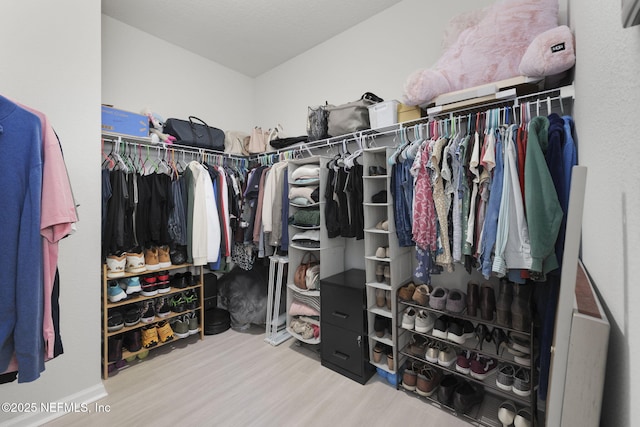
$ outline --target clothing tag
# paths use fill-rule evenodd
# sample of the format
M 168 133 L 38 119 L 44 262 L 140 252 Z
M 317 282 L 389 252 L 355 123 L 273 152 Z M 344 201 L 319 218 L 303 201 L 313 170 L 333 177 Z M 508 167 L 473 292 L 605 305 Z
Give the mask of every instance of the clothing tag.
M 565 50 L 565 42 L 561 43 L 551 46 L 551 52 L 554 53 Z

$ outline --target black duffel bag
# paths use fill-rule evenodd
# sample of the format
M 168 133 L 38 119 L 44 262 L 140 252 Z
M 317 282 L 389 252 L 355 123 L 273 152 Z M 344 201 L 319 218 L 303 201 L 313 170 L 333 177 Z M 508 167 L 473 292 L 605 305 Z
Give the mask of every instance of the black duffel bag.
M 194 116 L 189 116 L 188 121 L 179 119 L 171 118 L 167 119 L 164 125 L 164 133 L 174 136 L 177 140 L 176 143 L 195 147 L 220 151 L 224 151 L 224 145 L 225 135 L 223 131 L 217 128 L 208 126 L 204 121 Z M 199 124 L 193 121 L 199 121 Z

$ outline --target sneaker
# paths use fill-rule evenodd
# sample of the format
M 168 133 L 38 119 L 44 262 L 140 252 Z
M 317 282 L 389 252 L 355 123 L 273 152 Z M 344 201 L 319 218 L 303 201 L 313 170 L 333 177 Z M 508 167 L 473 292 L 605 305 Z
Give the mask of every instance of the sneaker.
M 150 323 L 154 321 L 155 319 L 155 311 L 153 303 L 153 301 L 148 300 L 150 301 L 145 301 L 143 305 L 141 317 L 141 321 L 144 323 Z
M 469 350 L 464 350 L 456 357 L 456 364 L 455 368 L 457 372 L 468 375 L 470 372 L 470 365 L 471 361 L 476 355 Z
M 418 310 L 415 320 L 415 331 L 423 333 L 428 333 L 434 326 L 436 320 L 434 315 L 430 313 L 425 310 Z
M 147 296 L 154 296 L 158 294 L 158 290 L 157 279 L 156 275 L 147 275 L 142 278 L 141 291 L 142 295 Z
M 435 321 L 432 333 L 434 337 L 443 339 L 447 339 L 448 335 L 448 325 L 450 318 L 446 315 L 442 315 Z
M 108 318 L 108 332 L 114 332 L 119 330 L 124 327 L 124 317 L 121 311 L 117 310 L 109 311 Z
M 196 313 L 192 312 L 184 316 L 188 318 L 188 322 L 189 334 L 192 335 L 198 333 L 200 330 L 198 318 Z M 313 332 L 313 327 L 312 330 Z
M 408 350 L 413 356 L 420 357 L 424 357 L 428 343 L 426 337 L 414 333 L 410 341 Z
M 503 390 L 507 391 L 511 391 L 513 386 L 514 380 L 514 375 L 515 371 L 513 366 L 509 364 L 505 363 L 499 365 L 496 379 L 496 383 L 497 387 Z
M 167 268 L 171 266 L 172 264 L 170 258 L 170 249 L 168 245 L 163 245 L 165 246 L 160 246 L 157 248 L 159 269 L 160 268 Z
M 167 298 L 163 297 L 157 299 L 155 311 L 156 310 L 157 317 L 164 318 L 170 315 L 171 311 Z
M 190 335 L 189 331 L 189 327 L 188 320 L 182 316 L 178 316 L 172 321 L 171 325 L 174 335 L 180 338 L 184 338 Z
M 126 291 L 127 295 L 134 295 L 140 293 L 142 290 L 139 277 L 135 276 L 137 277 L 133 277 L 127 278 L 125 283 Z
M 458 319 L 452 319 L 448 324 L 447 334 L 446 338 L 450 341 L 454 342 L 461 345 L 464 344 L 465 339 L 463 337 L 463 331 L 462 320 Z
M 144 253 L 145 262 L 145 266 L 147 270 L 151 271 L 155 271 L 161 268 L 160 267 L 158 257 L 158 249 L 155 247 L 151 247 L 153 248 L 146 249 Z
M 179 313 L 185 311 L 186 309 L 186 304 L 184 299 L 182 293 L 177 293 L 179 294 L 176 294 L 170 299 L 169 304 L 170 310 L 173 312 Z
M 166 293 L 170 291 L 171 290 L 169 273 L 165 271 L 165 272 L 158 273 L 156 276 L 157 289 L 158 293 Z
M 419 395 L 427 397 L 431 396 L 437 388 L 440 380 L 440 375 L 439 371 L 429 366 L 425 365 L 420 372 L 418 372 L 417 380 L 416 385 L 416 391 Z
M 512 388 L 512 392 L 522 397 L 526 397 L 530 395 L 531 390 L 531 386 L 530 375 L 528 369 L 520 368 L 514 371 L 514 379 Z
M 154 325 L 150 325 L 143 328 L 141 332 L 142 338 L 142 343 L 143 347 L 148 349 L 157 345 L 159 341 L 158 332 Z
M 125 273 L 126 259 L 126 253 L 122 252 L 120 255 L 116 254 L 109 255 L 106 259 L 107 271 L 107 277 L 108 279 L 123 277 Z
M 141 321 L 142 314 L 140 308 L 141 307 L 134 306 L 134 307 L 127 310 L 124 316 L 124 320 L 125 326 L 133 326 L 137 324 Z
M 441 345 L 439 342 L 435 341 L 431 341 L 428 345 L 427 351 L 426 351 L 425 355 L 425 359 L 431 363 L 437 364 L 439 356 Z
M 497 367 L 497 363 L 495 359 L 482 356 L 478 356 L 477 358 L 471 361 L 470 368 L 470 375 L 474 378 L 479 380 L 483 380 Z
M 157 331 L 159 339 L 161 343 L 165 343 L 169 341 L 173 340 L 174 337 L 172 328 L 171 327 L 167 321 L 162 321 L 157 324 Z
M 415 324 L 416 312 L 414 308 L 408 306 L 407 310 L 406 308 L 402 317 L 402 328 L 410 330 L 414 330 Z
M 177 273 L 170 277 L 170 286 L 175 288 L 182 289 L 186 288 L 188 285 L 187 286 L 187 281 L 185 275 L 182 273 Z
M 117 281 L 113 281 L 109 284 L 107 293 L 109 301 L 113 303 L 123 300 L 127 298 L 126 292 L 122 289 Z
M 438 365 L 446 367 L 451 367 L 456 361 L 457 357 L 454 349 L 449 346 L 444 346 L 440 351 L 438 355 L 438 359 L 437 361 Z
M 402 380 L 402 384 L 403 388 L 409 391 L 413 391 L 416 389 L 417 377 L 418 365 L 419 364 L 415 363 L 411 366 L 407 366 L 403 373 Z
M 189 291 L 185 292 L 183 296 L 187 310 L 195 310 L 198 306 L 198 298 L 197 293 L 194 289 Z
M 378 247 L 375 253 L 375 256 L 378 258 L 385 258 L 386 256 L 386 251 L 384 247 Z
M 135 274 L 144 272 L 146 268 L 145 265 L 145 260 L 144 256 L 143 251 L 138 248 L 126 253 L 126 264 L 125 271 L 128 273 Z

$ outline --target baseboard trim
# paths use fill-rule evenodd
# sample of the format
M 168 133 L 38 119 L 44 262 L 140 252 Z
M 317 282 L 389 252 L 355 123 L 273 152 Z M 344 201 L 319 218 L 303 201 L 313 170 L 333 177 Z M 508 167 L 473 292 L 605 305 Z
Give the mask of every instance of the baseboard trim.
M 56 400 L 55 403 L 61 402 L 67 408 L 75 408 L 75 410 L 85 410 L 93 411 L 92 403 L 108 395 L 102 382 L 94 386 L 87 388 L 68 396 Z M 42 412 L 39 407 L 37 412 L 28 413 L 9 420 L 3 423 L 3 426 L 19 426 L 36 427 L 70 413 L 63 408 L 60 408 L 60 411 Z

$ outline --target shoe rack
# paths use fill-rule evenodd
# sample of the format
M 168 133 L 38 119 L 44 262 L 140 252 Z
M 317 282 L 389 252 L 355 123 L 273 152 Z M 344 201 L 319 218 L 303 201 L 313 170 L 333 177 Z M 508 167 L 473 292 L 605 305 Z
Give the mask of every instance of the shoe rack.
M 405 356 L 398 350 L 406 344 L 408 336 L 400 330 L 401 315 L 395 303 L 397 289 L 411 279 L 411 248 L 399 246 L 395 230 L 394 214 L 391 187 L 391 168 L 386 161 L 394 150 L 387 147 L 365 149 L 363 155 L 364 172 L 363 177 L 364 202 L 366 294 L 367 304 L 369 352 L 369 362 L 376 367 L 379 375 L 395 386 L 398 380 L 398 366 L 402 366 Z M 386 201 L 378 199 L 382 191 L 386 191 Z M 380 329 L 382 323 L 387 323 L 382 333 Z
M 496 417 L 502 405 L 507 403 L 532 414 L 536 414 L 535 367 L 536 356 L 533 337 L 533 326 L 531 322 L 518 329 L 514 329 L 510 320 L 505 322 L 504 312 L 500 316 L 495 309 L 495 303 L 487 309 L 482 306 L 482 296 L 478 304 L 476 316 L 468 313 L 467 308 L 458 313 L 433 308 L 431 302 L 424 306 L 411 299 L 400 299 L 400 293 L 397 300 L 398 312 L 402 313 L 411 308 L 416 315 L 421 311 L 435 319 L 448 318 L 445 336 L 451 332 L 450 325 L 454 322 L 469 322 L 472 326 L 473 338 L 462 339 L 460 343 L 434 334 L 434 328 L 443 331 L 437 323 L 426 332 L 420 332 L 400 326 L 411 338 L 399 351 L 407 359 L 403 371 L 410 370 L 416 365 L 429 368 L 438 373 L 440 380 L 446 376 L 458 385 L 468 382 L 483 395 L 482 402 L 471 407 L 468 412 L 455 411 L 452 399 L 445 403 L 437 390 L 432 395 L 426 396 L 411 385 L 407 386 L 411 377 L 402 375 L 399 388 L 417 396 L 419 395 L 431 403 L 458 416 L 483 426 L 492 426 L 499 425 Z M 484 375 L 477 376 L 472 371 L 464 372 L 457 367 L 459 355 L 471 355 L 495 361 L 495 367 Z M 505 390 L 505 382 L 498 382 L 499 369 L 504 367 L 512 374 L 519 371 L 529 378 L 529 389 L 527 394 L 523 394 L 522 389 Z M 444 359 L 440 361 L 438 352 L 446 348 L 453 349 L 453 362 L 449 367 Z M 529 344 L 529 354 L 525 356 L 517 351 L 516 338 Z M 500 331 L 505 334 L 500 339 L 492 339 L 493 331 Z M 494 288 L 492 284 L 486 282 L 481 286 Z M 536 425 L 533 421 L 528 425 Z
M 313 209 L 320 209 L 320 223 L 317 227 L 299 226 L 290 223 L 288 227 L 289 238 L 286 309 L 287 307 L 286 329 L 292 337 L 303 343 L 315 345 L 321 343 L 322 330 L 318 337 L 306 337 L 292 328 L 292 321 L 297 319 L 289 313 L 289 309 L 294 299 L 302 302 L 306 301 L 320 310 L 320 297 L 321 289 L 309 290 L 302 290 L 294 284 L 294 275 L 303 258 L 310 252 L 320 263 L 320 280 L 344 271 L 344 241 L 343 237 L 329 238 L 325 224 L 324 208 L 325 208 L 324 196 L 328 173 L 327 166 L 329 158 L 318 156 L 313 156 L 302 159 L 290 160 L 288 164 L 288 181 L 289 189 L 298 186 L 319 186 L 319 202 L 309 205 L 303 206 L 290 203 L 289 208 L 289 217 L 293 216 L 298 210 Z M 293 171 L 304 165 L 316 165 L 320 167 L 319 182 L 310 182 L 303 184 L 296 184 L 292 178 Z M 292 239 L 295 234 L 306 230 L 318 230 L 320 235 L 319 247 L 312 248 L 295 243 Z M 305 322 L 320 326 L 320 321 L 306 317 Z
M 161 272 L 168 272 L 172 278 L 175 274 L 195 269 L 191 264 L 173 265 L 153 271 L 146 270 L 140 273 L 133 274 L 125 272 L 122 276 L 110 279 L 107 275 L 107 265 L 103 263 L 102 271 L 102 373 L 104 380 L 110 376 L 110 365 L 115 365 L 117 361 L 109 361 L 109 339 L 115 337 L 123 337 L 128 332 L 138 330 L 148 326 L 155 327 L 162 321 L 166 321 L 171 325 L 171 320 L 186 314 L 195 313 L 198 319 L 199 324 L 197 333 L 201 341 L 204 337 L 204 330 L 202 326 L 204 317 L 203 271 L 202 267 L 194 267 L 197 272 L 193 274 L 196 284 L 182 288 L 172 287 L 166 292 L 150 296 L 139 294 L 135 296 L 129 296 L 125 299 L 117 302 L 111 302 L 108 297 L 109 286 L 113 282 L 133 277 L 140 277 Z M 155 319 L 147 324 L 140 321 L 131 326 L 125 326 L 115 331 L 109 331 L 108 323 L 109 313 L 113 310 L 119 310 L 124 313 L 129 308 L 138 307 L 145 303 L 154 303 L 157 299 L 162 297 L 170 299 L 174 296 L 187 291 L 195 291 L 198 298 L 197 309 L 175 312 L 171 311 L 167 316 L 160 318 L 156 312 Z M 180 338 L 174 333 L 174 338 L 164 342 L 160 342 L 149 348 L 142 347 L 139 351 L 129 351 L 123 348 L 120 361 L 137 357 L 141 359 L 146 356 L 147 352 L 176 341 Z

